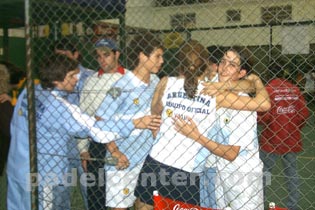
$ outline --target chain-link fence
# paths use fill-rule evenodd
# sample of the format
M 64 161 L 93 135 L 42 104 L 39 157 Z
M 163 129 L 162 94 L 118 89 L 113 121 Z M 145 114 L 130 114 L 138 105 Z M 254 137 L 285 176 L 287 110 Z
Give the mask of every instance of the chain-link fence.
M 19 141 L 10 143 L 20 144 L 30 152 L 31 161 L 31 176 L 24 174 L 32 184 L 25 191 L 23 202 L 13 200 L 19 193 L 11 191 L 10 205 L 32 205 L 33 210 L 38 205 L 45 209 L 84 209 L 126 208 L 141 209 L 144 203 L 152 205 L 153 189 L 158 190 L 162 196 L 202 206 L 221 209 L 228 206 L 234 209 L 267 209 L 270 202 L 292 209 L 315 209 L 314 143 L 315 73 L 314 0 L 265 1 L 245 0 L 90 0 L 37 0 L 24 4 L 29 19 L 26 23 L 26 59 L 28 74 L 28 88 L 29 96 L 22 92 L 15 113 L 15 131 L 22 134 L 15 136 Z M 197 61 L 188 67 L 191 58 L 180 57 L 182 52 L 190 55 L 189 46 L 194 46 L 199 58 L 203 57 L 201 47 L 190 40 L 197 40 L 209 53 L 206 63 L 209 71 L 208 80 L 216 68 L 219 73 L 212 81 L 221 81 L 220 87 L 212 85 L 220 91 L 217 99 L 200 95 L 193 100 L 184 92 L 195 86 L 183 89 L 179 80 L 169 78 L 167 82 L 160 82 L 154 94 L 158 80 L 166 76 L 177 76 L 180 68 L 186 70 L 199 65 Z M 43 69 L 54 65 L 45 59 L 54 54 L 63 54 L 71 56 L 80 62 L 80 79 L 73 94 L 67 95 L 46 96 L 47 91 L 32 85 L 32 77 L 43 78 Z M 198 123 L 197 127 L 204 136 L 222 144 L 216 149 L 191 141 L 195 138 L 187 131 L 188 138 L 181 136 L 181 141 L 170 120 L 177 114 L 186 119 L 190 117 Z M 266 99 L 258 100 L 264 94 L 256 80 L 239 84 L 223 79 L 234 70 L 239 70 L 233 75 L 240 75 L 245 65 L 243 57 L 251 64 L 250 71 L 260 77 L 270 96 L 272 108 L 267 113 L 259 112 L 257 119 L 255 110 L 265 111 Z M 101 139 L 91 124 L 94 116 L 103 118 L 94 125 L 119 135 L 116 145 L 92 143 Z M 154 141 L 149 131 L 159 119 L 140 118 L 150 113 L 152 100 L 152 114 L 162 115 L 162 127 Z M 239 105 L 241 99 L 231 102 L 237 91 L 249 93 L 252 100 Z M 234 145 L 230 149 L 239 152 L 235 160 L 230 162 L 222 160 L 232 152 L 222 145 Z M 254 112 L 225 109 L 227 101 L 236 109 L 250 109 Z M 11 185 L 19 185 L 18 176 L 12 175 Z M 14 163 L 22 168 L 26 165 L 23 158 Z M 138 207 L 134 207 L 135 197 L 141 198 Z M 86 116 L 68 103 L 79 106 Z M 30 123 L 21 125 L 21 116 Z M 110 141 L 113 133 L 106 134 L 106 141 Z M 143 62 L 143 55 L 153 61 Z M 173 208 L 184 208 L 182 202 Z M 157 73 L 158 77 L 150 77 L 150 73 Z M 89 140 L 81 139 L 87 135 L 91 136 Z M 232 80 L 238 80 L 242 76 L 235 76 Z M 301 129 L 301 142 L 299 142 L 299 129 Z M 228 97 L 220 102 L 219 97 Z M 232 47 L 239 52 L 229 51 Z M 161 47 L 155 39 L 161 40 Z M 121 65 L 114 65 L 117 59 Z M 276 76 L 284 79 L 273 80 Z M 263 179 L 266 185 L 263 192 Z M 169 206 L 161 209 L 174 209 Z M 194 178 L 198 181 L 188 183 Z M 142 70 L 151 67 L 147 72 Z M 186 78 L 194 78 L 196 74 Z

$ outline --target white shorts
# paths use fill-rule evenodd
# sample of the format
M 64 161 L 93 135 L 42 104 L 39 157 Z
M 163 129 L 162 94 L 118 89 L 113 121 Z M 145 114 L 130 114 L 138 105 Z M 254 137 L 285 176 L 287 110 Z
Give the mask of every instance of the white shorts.
M 142 164 L 140 164 L 130 170 L 124 170 L 106 171 L 106 205 L 107 207 L 116 208 L 127 208 L 133 206 L 136 199 L 134 195 L 134 191 L 136 186 L 138 177 L 141 169 L 142 168 Z
M 229 172 L 219 171 L 216 181 L 216 190 L 217 204 L 219 209 L 224 208 L 229 204 L 232 209 L 253 210 L 264 210 L 263 191 L 263 172 Z

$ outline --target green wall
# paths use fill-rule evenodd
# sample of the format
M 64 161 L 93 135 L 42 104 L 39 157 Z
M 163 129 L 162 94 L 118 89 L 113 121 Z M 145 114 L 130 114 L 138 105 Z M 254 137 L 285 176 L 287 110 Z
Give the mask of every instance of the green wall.
M 11 37 L 9 39 L 9 62 L 13 63 L 14 64 L 23 69 L 25 69 L 26 65 L 25 56 L 26 52 L 25 47 L 25 38 Z M 0 36 L 0 47 L 3 48 L 3 38 L 4 37 Z M 0 60 L 4 60 L 4 55 L 0 55 Z

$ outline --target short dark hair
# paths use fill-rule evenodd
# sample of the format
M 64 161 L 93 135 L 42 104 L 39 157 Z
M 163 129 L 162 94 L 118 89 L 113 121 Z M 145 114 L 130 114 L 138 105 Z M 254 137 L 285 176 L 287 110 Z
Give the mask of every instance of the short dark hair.
M 251 53 L 248 49 L 240 46 L 235 46 L 228 48 L 227 51 L 232 51 L 239 55 L 240 59 L 240 68 L 246 70 L 246 74 L 249 75 L 251 72 L 253 67 L 253 63 Z
M 131 40 L 127 48 L 127 58 L 128 68 L 134 69 L 139 63 L 139 55 L 141 52 L 147 56 L 149 56 L 154 50 L 159 49 L 164 49 L 162 41 L 155 34 L 148 32 L 143 34 L 137 35 Z
M 55 54 L 50 57 L 45 59 L 44 58 L 39 71 L 39 78 L 41 82 L 42 87 L 45 89 L 51 89 L 55 87 L 53 83 L 54 81 L 58 81 L 62 82 L 65 78 L 68 72 L 72 71 L 78 68 L 78 61 L 71 59 L 64 55 Z

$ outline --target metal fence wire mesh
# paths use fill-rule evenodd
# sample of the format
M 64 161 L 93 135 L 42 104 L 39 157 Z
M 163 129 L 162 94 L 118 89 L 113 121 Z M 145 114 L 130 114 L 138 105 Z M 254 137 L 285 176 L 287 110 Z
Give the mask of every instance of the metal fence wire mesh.
M 315 180 L 314 125 L 315 55 L 314 0 L 268 0 L 262 1 L 248 0 L 53 0 L 36 0 L 29 3 L 30 33 L 28 51 L 32 71 L 48 88 L 35 85 L 35 113 L 28 113 L 27 104 L 32 103 L 25 92 L 21 92 L 15 111 L 15 132 L 22 132 L 22 121 L 28 122 L 28 115 L 35 114 L 36 130 L 24 129 L 23 134 L 27 138 L 10 144 L 28 144 L 28 133 L 33 131 L 36 135 L 36 149 L 30 164 L 37 164 L 38 173 L 21 174 L 32 182 L 25 191 L 29 193 L 37 187 L 39 193 L 31 193 L 41 209 L 104 209 L 108 208 L 151 209 L 147 205 L 153 205 L 153 191 L 157 190 L 162 196 L 199 206 L 216 209 L 230 208 L 245 210 L 268 209 L 270 201 L 289 209 L 315 209 Z M 79 62 L 80 72 L 78 81 L 68 70 Z M 173 207 L 154 207 L 158 209 L 184 209 L 181 202 Z M 207 95 L 200 93 L 205 82 L 209 84 Z M 21 206 L 35 205 L 30 197 Z M 154 115 L 161 115 L 161 128 L 154 131 L 160 119 Z M 268 97 L 263 98 L 267 90 L 271 103 L 268 109 Z M 56 68 L 67 70 L 68 74 L 57 72 Z M 249 76 L 244 69 L 257 76 Z M 8 209 L 14 199 L 7 202 Z M 8 167 L 8 179 L 12 172 Z M 70 60 L 61 56 L 69 56 Z

